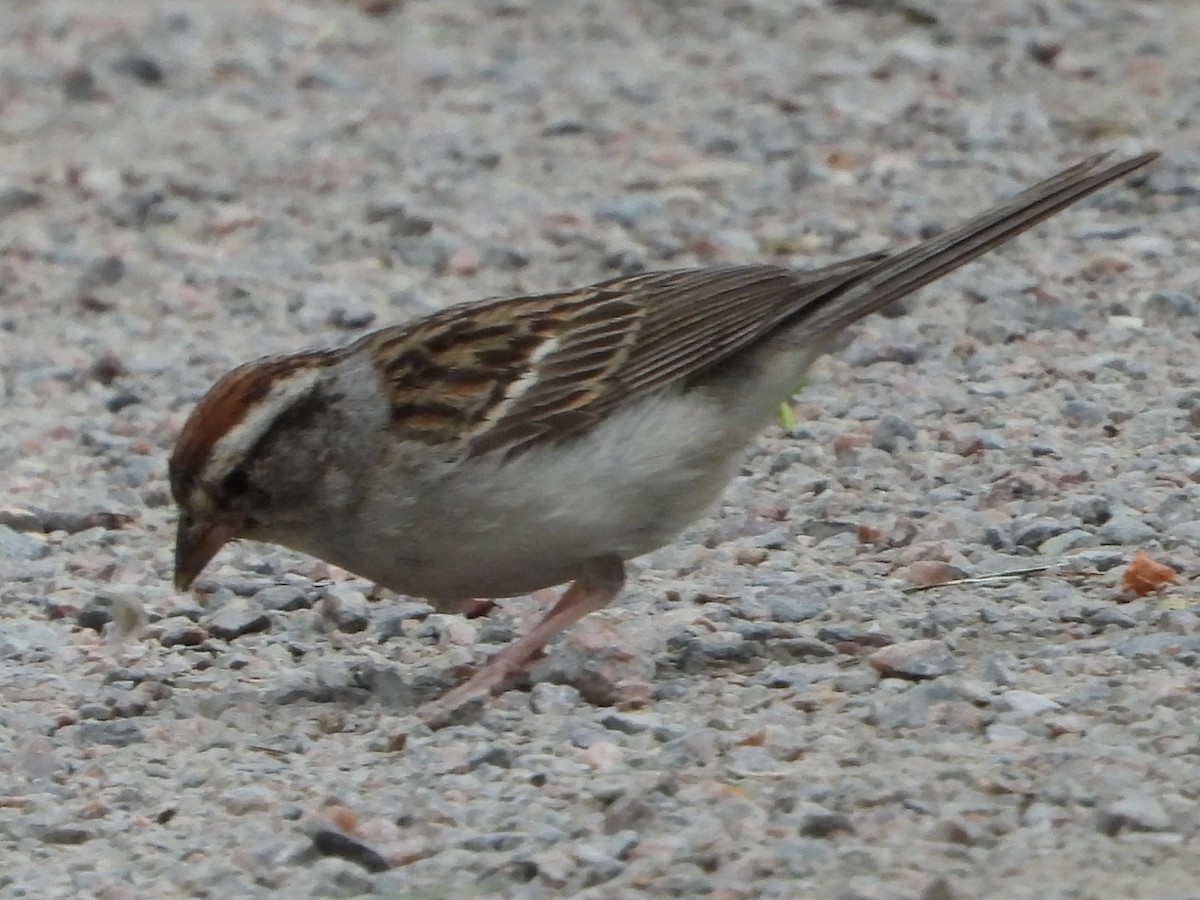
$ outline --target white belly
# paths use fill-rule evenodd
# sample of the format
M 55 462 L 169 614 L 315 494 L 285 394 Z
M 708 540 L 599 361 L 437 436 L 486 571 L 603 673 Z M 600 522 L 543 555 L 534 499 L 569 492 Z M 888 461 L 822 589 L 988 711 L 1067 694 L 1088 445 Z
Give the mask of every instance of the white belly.
M 352 556 L 348 548 L 325 548 L 318 554 L 401 593 L 439 601 L 521 594 L 574 579 L 583 561 L 609 553 L 627 560 L 661 547 L 712 504 L 739 466 L 744 448 L 768 422 L 803 370 L 794 358 L 770 367 L 747 361 L 744 383 L 721 382 L 717 389 L 673 390 L 643 399 L 631 408 L 609 417 L 584 436 L 562 444 L 535 446 L 511 459 L 475 459 L 446 472 L 440 479 L 422 486 L 395 475 L 370 492 L 358 512 L 361 522 Z

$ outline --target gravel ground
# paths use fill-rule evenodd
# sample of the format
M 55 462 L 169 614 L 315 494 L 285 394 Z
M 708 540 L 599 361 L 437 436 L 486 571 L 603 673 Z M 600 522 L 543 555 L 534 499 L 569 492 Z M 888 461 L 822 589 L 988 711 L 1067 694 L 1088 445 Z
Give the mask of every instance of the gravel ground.
M 1200 898 L 1200 614 L 1200 383 L 1194 234 L 1200 231 L 1196 64 L 1200 8 L 1193 0 L 1040 2 L 411 0 L 407 3 L 10 0 L 0 5 L 0 685 L 0 897 L 386 897 L 1033 898 Z M 897 315 L 874 318 L 813 372 L 789 430 L 764 434 L 720 506 L 668 548 L 637 562 L 620 604 L 579 624 L 530 675 L 471 719 L 431 732 L 413 711 L 533 621 L 538 602 L 517 597 L 483 620 L 439 616 L 417 600 L 368 598 L 369 585 L 318 562 L 255 544 L 226 549 L 190 597 L 169 586 L 173 524 L 164 459 L 192 403 L 229 366 L 261 353 L 335 342 L 457 299 L 572 285 L 638 268 L 767 259 L 805 266 L 912 240 L 1100 148 L 1129 153 L 1153 147 L 1166 158 L 925 293 Z M 1123 584 L 1138 549 L 1178 571 L 1178 583 L 1140 597 Z M 947 579 L 1029 568 L 1021 578 L 913 591 Z

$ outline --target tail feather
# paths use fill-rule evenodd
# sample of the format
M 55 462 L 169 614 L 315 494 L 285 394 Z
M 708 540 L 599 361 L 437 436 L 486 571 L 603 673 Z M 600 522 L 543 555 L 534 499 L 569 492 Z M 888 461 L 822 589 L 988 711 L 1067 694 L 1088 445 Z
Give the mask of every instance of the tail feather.
M 1159 152 L 1149 152 L 1097 170 L 1110 154 L 1098 154 L 1069 168 L 1018 194 L 1009 200 L 965 222 L 908 249 L 888 256 L 865 267 L 848 285 L 799 310 L 797 325 L 807 334 L 815 335 L 835 333 L 857 320 L 884 307 L 1013 238 L 1087 195 L 1158 158 Z

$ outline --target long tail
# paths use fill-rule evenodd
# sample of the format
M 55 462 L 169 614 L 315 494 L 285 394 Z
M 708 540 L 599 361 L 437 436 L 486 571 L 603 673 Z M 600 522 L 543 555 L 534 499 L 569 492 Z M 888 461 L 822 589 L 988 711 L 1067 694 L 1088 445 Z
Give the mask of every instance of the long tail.
M 796 323 L 805 333 L 815 335 L 835 333 L 857 320 L 884 307 L 1011 239 L 1105 185 L 1159 158 L 1159 152 L 1149 152 L 1094 171 L 1109 157 L 1108 153 L 1096 155 L 1045 180 L 982 214 L 908 249 L 886 257 L 865 267 L 846 287 L 832 291 L 827 297 L 805 306 L 797 315 Z

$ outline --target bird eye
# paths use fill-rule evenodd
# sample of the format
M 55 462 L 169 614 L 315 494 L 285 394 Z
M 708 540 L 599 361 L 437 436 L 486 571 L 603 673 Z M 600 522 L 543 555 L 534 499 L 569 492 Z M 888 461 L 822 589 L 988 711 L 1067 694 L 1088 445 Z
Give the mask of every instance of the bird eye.
M 249 487 L 249 478 L 247 473 L 244 469 L 238 468 L 229 473 L 223 480 L 221 484 L 222 492 L 230 497 L 236 497 L 245 493 Z

